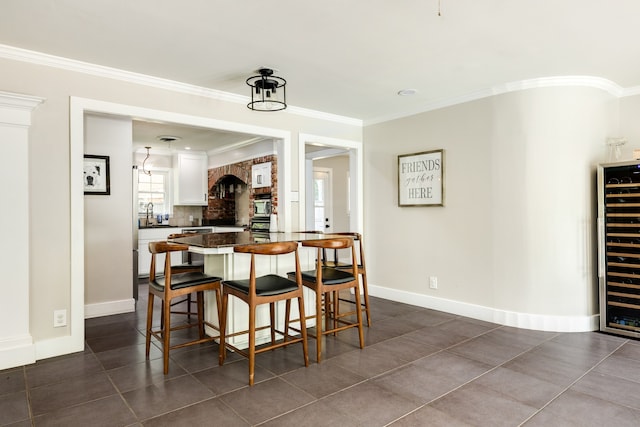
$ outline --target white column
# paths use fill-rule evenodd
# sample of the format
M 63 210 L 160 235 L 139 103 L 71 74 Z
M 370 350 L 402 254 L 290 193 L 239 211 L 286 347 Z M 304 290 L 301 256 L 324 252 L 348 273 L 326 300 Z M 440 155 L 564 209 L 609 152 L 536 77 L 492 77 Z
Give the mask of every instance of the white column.
M 29 316 L 29 241 L 30 237 L 29 222 L 29 162 L 28 131 L 31 124 L 31 112 L 44 100 L 36 97 L 0 92 L 0 151 L 2 155 L 0 162 L 0 197 L 3 207 L 0 211 L 0 235 L 2 239 L 0 246 L 0 271 L 2 275 L 0 282 L 0 292 L 3 296 L 0 300 L 0 370 L 35 362 L 35 347 L 30 333 Z

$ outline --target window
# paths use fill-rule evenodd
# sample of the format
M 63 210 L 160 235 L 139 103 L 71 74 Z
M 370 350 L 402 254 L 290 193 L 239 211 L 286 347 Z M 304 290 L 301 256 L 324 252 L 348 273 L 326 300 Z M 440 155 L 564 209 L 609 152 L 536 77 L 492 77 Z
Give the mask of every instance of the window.
M 149 202 L 153 204 L 153 214 L 172 214 L 172 206 L 170 194 L 171 185 L 170 182 L 170 174 L 169 170 L 160 170 L 154 169 L 150 176 L 139 170 L 138 175 L 138 213 L 141 215 L 146 215 Z

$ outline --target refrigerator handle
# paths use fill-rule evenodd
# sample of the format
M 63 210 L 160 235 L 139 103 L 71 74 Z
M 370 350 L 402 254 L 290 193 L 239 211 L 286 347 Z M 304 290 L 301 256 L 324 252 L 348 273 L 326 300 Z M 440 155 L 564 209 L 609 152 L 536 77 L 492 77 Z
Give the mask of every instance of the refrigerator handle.
M 604 222 L 604 218 L 598 216 L 597 223 L 597 235 L 598 245 L 597 243 L 598 251 L 598 277 L 602 278 L 605 276 L 606 262 L 606 243 Z

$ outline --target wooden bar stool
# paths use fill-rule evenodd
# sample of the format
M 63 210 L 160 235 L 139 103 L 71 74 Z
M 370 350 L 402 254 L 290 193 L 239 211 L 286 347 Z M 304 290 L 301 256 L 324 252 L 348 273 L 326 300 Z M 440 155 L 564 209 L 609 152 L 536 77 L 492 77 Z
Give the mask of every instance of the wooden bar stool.
M 204 273 L 204 261 L 193 261 L 192 254 L 188 251 L 184 251 L 187 255 L 187 261 L 183 263 L 175 265 L 172 265 L 172 273 L 175 274 L 194 272 Z M 198 302 L 192 300 L 192 294 L 187 294 L 184 299 L 175 301 L 171 303 L 172 307 L 186 302 L 186 311 L 178 311 L 174 310 L 170 312 L 173 314 L 182 314 L 187 316 L 188 321 L 192 320 L 190 316 L 196 314 L 192 309 L 192 304 Z M 196 233 L 173 233 L 166 238 L 169 240 L 177 238 L 193 236 Z
M 317 363 L 321 362 L 322 342 L 322 336 L 339 332 L 351 328 L 358 328 L 360 348 L 364 348 L 364 339 L 362 321 L 362 310 L 355 310 L 357 322 L 351 322 L 344 319 L 348 314 L 339 314 L 337 309 L 330 308 L 330 296 L 342 290 L 349 289 L 354 291 L 357 307 L 361 306 L 360 299 L 357 262 L 353 238 L 349 237 L 342 237 L 317 240 L 306 240 L 302 242 L 303 247 L 317 247 L 316 270 L 306 271 L 301 273 L 303 285 L 315 291 L 316 295 L 316 311 L 315 315 L 317 348 Z M 351 256 L 351 267 L 350 271 L 325 266 L 322 257 L 322 251 L 329 249 L 347 249 L 350 248 Z M 324 330 L 322 319 L 324 314 Z
M 204 291 L 214 291 L 216 295 L 218 317 L 220 317 L 221 296 L 220 291 L 221 278 L 204 274 L 200 272 L 191 272 L 175 274 L 172 270 L 170 252 L 188 250 L 188 245 L 174 243 L 162 242 L 149 242 L 149 249 L 152 255 L 149 282 L 149 292 L 147 312 L 146 341 L 146 358 L 149 358 L 151 339 L 152 335 L 162 343 L 164 374 L 168 374 L 169 356 L 170 350 L 211 341 L 219 337 L 209 337 L 205 335 L 204 326 L 206 325 L 216 330 L 220 330 L 216 326 L 204 320 Z M 187 324 L 171 327 L 171 304 L 174 299 L 193 293 L 197 293 L 197 312 L 198 322 L 193 324 Z M 199 338 L 194 340 L 171 346 L 170 334 L 174 331 L 198 326 Z M 157 295 L 162 301 L 162 321 L 159 329 L 153 330 L 153 313 L 154 299 Z M 157 254 L 165 254 L 164 276 L 156 276 L 155 269 Z
M 308 366 L 308 353 L 306 327 L 304 321 L 304 304 L 297 242 L 276 242 L 237 246 L 233 250 L 237 253 L 246 253 L 251 255 L 249 279 L 237 280 L 223 280 L 222 285 L 222 302 L 220 348 L 219 360 L 220 366 L 224 363 L 227 347 L 249 359 L 249 383 L 251 387 L 254 383 L 255 355 L 260 353 L 298 342 L 302 343 L 305 366 Z M 249 334 L 249 345 L 248 352 L 240 349 L 226 342 L 226 329 L 228 301 L 229 294 L 245 302 L 249 307 L 249 329 L 233 335 Z M 294 253 L 296 271 L 292 280 L 275 274 L 268 274 L 260 277 L 256 277 L 256 255 L 281 255 Z M 289 336 L 289 321 L 288 317 L 290 301 L 297 297 L 301 322 L 300 337 Z M 285 331 L 279 331 L 275 330 L 275 302 L 287 300 L 287 317 L 285 321 Z M 270 304 L 270 326 L 256 327 L 256 307 L 262 304 Z M 256 350 L 256 331 L 271 328 L 271 344 Z M 284 341 L 277 343 L 275 339 L 276 333 L 284 336 Z
M 371 317 L 368 290 L 366 268 L 364 252 L 364 245 L 362 235 L 355 232 L 341 232 L 337 233 L 330 233 L 336 235 L 351 236 L 358 247 L 357 254 L 357 269 L 361 279 L 362 289 L 362 293 L 364 300 L 360 306 L 366 315 L 366 324 L 369 328 L 371 325 Z M 352 270 L 352 263 L 341 263 L 339 259 L 339 252 L 336 248 L 333 255 L 333 260 L 328 259 L 326 250 L 323 251 L 323 255 L 324 265 L 328 267 L 332 267 L 343 270 Z M 352 299 L 340 298 L 336 303 L 336 309 L 340 301 L 352 304 L 356 304 Z M 344 313 L 344 315 L 354 314 L 354 312 Z

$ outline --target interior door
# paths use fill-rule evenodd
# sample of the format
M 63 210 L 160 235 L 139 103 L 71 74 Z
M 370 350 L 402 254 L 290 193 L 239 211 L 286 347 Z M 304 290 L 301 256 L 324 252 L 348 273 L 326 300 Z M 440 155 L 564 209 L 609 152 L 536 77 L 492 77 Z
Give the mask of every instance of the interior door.
M 314 230 L 328 232 L 332 232 L 332 193 L 331 195 L 332 176 L 331 169 L 314 167 L 313 180 L 314 208 Z

